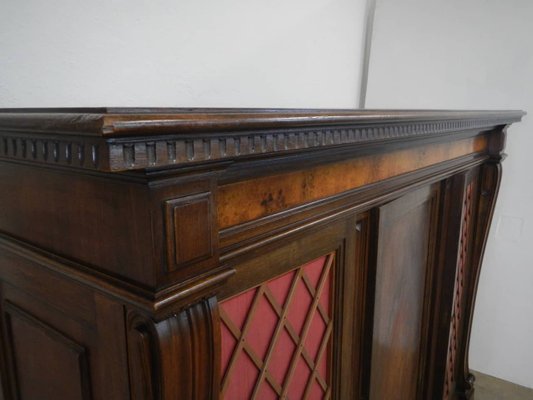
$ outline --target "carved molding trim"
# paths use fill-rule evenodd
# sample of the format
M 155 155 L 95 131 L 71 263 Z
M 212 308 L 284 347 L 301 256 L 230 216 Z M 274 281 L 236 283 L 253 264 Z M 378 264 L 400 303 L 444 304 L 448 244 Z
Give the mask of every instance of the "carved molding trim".
M 163 319 L 204 298 L 214 295 L 221 286 L 231 277 L 235 274 L 235 269 L 225 265 L 207 272 L 192 279 L 172 285 L 160 290 L 155 291 L 130 284 L 125 284 L 103 273 L 88 273 L 85 265 L 76 263 L 58 256 L 52 258 L 49 253 L 42 251 L 36 251 L 37 249 L 24 243 L 18 242 L 14 239 L 4 234 L 0 234 L 0 251 L 11 252 L 38 265 L 67 277 L 72 280 L 99 292 L 132 306 L 144 314 L 149 315 L 157 319 Z
M 151 305 L 150 313 L 154 318 L 159 319 L 166 318 L 169 313 L 174 313 L 178 310 L 181 310 L 193 303 L 216 294 L 217 290 L 231 277 L 235 274 L 235 269 L 224 266 L 192 280 L 169 287 L 157 293 L 157 297 Z
M 88 140 L 82 137 L 77 137 L 70 139 L 52 137 L 48 137 L 40 135 L 29 136 L 12 133 L 6 133 L 0 132 L 0 159 L 18 160 L 35 163 L 66 166 L 78 168 L 97 170 L 105 168 L 101 161 L 105 157 L 102 153 L 102 144 L 95 140 Z
M 519 120 L 519 117 L 502 116 L 472 119 L 389 122 L 380 121 L 375 123 L 315 126 L 299 128 L 275 128 L 249 131 L 180 133 L 172 132 L 163 135 L 137 136 L 130 136 L 122 138 L 110 138 L 86 135 L 56 135 L 41 133 L 0 132 L 0 159 L 16 160 L 108 172 L 193 164 L 211 161 L 232 160 L 250 156 L 283 154 L 291 152 L 358 144 L 404 140 L 415 137 L 437 136 L 470 130 L 487 130 Z
M 109 167 L 114 171 L 195 163 L 218 160 L 231 160 L 243 157 L 258 155 L 268 155 L 322 148 L 384 141 L 403 140 L 413 137 L 442 135 L 461 131 L 490 129 L 507 122 L 494 120 L 466 120 L 392 124 L 339 126 L 282 130 L 273 130 L 249 132 L 196 135 L 195 137 L 171 136 L 158 140 L 116 140 L 108 142 L 110 158 Z

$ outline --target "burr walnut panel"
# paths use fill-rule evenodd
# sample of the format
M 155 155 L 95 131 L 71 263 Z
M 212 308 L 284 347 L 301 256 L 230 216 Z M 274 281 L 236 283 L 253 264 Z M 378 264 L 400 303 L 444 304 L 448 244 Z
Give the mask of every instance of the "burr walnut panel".
M 294 207 L 301 204 L 334 195 L 349 190 L 420 169 L 441 162 L 474 153 L 487 151 L 487 136 L 479 136 L 455 142 L 418 146 L 388 153 L 364 156 L 355 159 L 278 175 L 269 176 L 225 185 L 220 188 L 218 204 L 218 223 L 221 228 L 226 228 Z

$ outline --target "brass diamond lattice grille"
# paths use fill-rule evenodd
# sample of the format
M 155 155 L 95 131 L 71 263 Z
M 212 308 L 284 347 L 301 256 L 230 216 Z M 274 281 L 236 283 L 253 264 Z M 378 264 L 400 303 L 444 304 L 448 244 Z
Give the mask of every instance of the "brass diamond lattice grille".
M 331 341 L 333 326 L 333 276 L 334 253 L 322 257 L 220 303 L 222 346 L 222 398 L 226 400 L 244 399 L 329 399 L 331 395 L 330 373 Z

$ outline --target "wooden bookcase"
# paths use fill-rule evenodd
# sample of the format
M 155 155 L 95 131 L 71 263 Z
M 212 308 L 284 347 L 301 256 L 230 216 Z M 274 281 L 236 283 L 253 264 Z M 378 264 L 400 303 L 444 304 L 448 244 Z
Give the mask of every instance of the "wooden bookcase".
M 468 368 L 469 335 L 480 266 L 500 181 L 506 128 L 523 117 L 522 111 L 400 111 L 209 109 L 16 109 L 0 111 L 0 381 L 3 400 L 23 400 L 330 399 L 464 399 L 472 396 L 474 379 Z

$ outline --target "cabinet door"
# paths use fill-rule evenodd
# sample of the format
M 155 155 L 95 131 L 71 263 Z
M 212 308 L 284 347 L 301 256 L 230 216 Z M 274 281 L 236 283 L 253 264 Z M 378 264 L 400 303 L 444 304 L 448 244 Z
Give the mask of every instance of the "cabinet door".
M 423 187 L 377 209 L 377 245 L 373 321 L 371 345 L 371 363 L 369 397 L 373 400 L 387 399 L 392 400 L 399 399 L 412 400 L 420 397 L 421 383 L 423 379 L 425 345 L 428 326 L 427 312 L 429 295 L 428 290 L 431 279 L 437 220 L 438 198 L 438 185 Z
M 353 217 L 317 226 L 293 238 L 263 249 L 261 253 L 235 263 L 236 274 L 220 294 L 221 366 L 221 399 L 307 399 L 324 398 L 349 399 L 354 397 L 354 325 L 358 306 L 356 296 L 362 284 L 355 264 L 358 258 L 353 246 L 357 238 L 358 220 Z
M 124 400 L 129 398 L 126 351 L 124 311 L 121 304 L 42 265 L 46 262 L 29 252 L 23 257 L 2 247 L 0 251 L 0 345 L 3 365 L 4 391 L 5 400 L 104 400 L 111 399 Z

